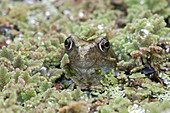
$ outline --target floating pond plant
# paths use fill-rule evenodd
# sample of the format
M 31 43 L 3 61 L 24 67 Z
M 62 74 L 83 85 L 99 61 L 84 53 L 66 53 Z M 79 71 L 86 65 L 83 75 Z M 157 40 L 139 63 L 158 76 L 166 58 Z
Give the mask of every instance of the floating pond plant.
M 21 113 L 27 112 L 34 113 L 65 113 L 69 112 L 76 113 L 111 113 L 116 112 L 120 113 L 129 112 L 152 113 L 169 112 L 170 108 L 170 18 L 170 2 L 167 0 L 113 0 L 48 0 L 0 0 L 0 112 Z

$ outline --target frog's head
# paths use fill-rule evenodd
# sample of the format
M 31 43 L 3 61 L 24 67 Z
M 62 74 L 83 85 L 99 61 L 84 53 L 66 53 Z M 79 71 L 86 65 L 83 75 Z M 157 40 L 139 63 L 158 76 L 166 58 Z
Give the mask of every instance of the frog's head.
M 85 79 L 89 82 L 90 81 L 97 82 L 93 80 L 95 79 L 104 78 L 100 75 L 109 73 L 114 67 L 114 58 L 113 58 L 111 53 L 110 44 L 107 38 L 108 37 L 100 37 L 89 41 L 86 39 L 81 39 L 75 36 L 69 36 L 65 41 L 65 50 L 69 57 L 70 63 L 68 64 L 70 72 L 73 78 L 75 78 L 80 81 L 84 81 L 83 78 L 87 78 Z

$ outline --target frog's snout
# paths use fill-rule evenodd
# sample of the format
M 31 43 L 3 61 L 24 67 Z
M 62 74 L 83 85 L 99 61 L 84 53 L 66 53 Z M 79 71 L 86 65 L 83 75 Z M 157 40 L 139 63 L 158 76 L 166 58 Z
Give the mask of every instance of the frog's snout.
M 78 60 L 82 61 L 86 61 L 84 60 L 89 59 L 87 58 L 89 53 L 90 47 L 86 46 L 82 47 L 81 45 L 79 48 L 78 46 L 78 51 L 80 59 Z

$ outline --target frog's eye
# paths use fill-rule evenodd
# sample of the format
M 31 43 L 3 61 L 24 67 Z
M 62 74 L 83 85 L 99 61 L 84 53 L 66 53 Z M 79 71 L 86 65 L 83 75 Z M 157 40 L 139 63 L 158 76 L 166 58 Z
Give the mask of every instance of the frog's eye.
M 68 52 L 72 50 L 74 43 L 74 42 L 71 36 L 67 38 L 64 43 L 65 45 L 66 51 Z
M 98 51 L 99 50 L 103 55 L 107 55 L 108 51 L 110 47 L 110 44 L 108 40 L 104 38 L 97 44 Z

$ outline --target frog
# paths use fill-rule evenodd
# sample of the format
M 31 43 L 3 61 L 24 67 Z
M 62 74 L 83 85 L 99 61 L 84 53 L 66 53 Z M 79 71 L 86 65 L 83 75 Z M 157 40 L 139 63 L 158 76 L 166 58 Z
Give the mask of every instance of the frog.
M 88 40 L 84 38 L 80 38 L 77 36 L 71 35 L 66 38 L 64 42 L 65 48 L 65 52 L 68 56 L 69 60 L 69 62 L 67 65 L 69 71 L 73 82 L 77 83 L 79 86 L 84 87 L 90 87 L 94 86 L 101 85 L 101 80 L 103 80 L 105 74 L 109 74 L 116 66 L 116 61 L 114 53 L 111 49 L 111 45 L 107 36 L 102 37 L 98 37 L 92 40 Z

